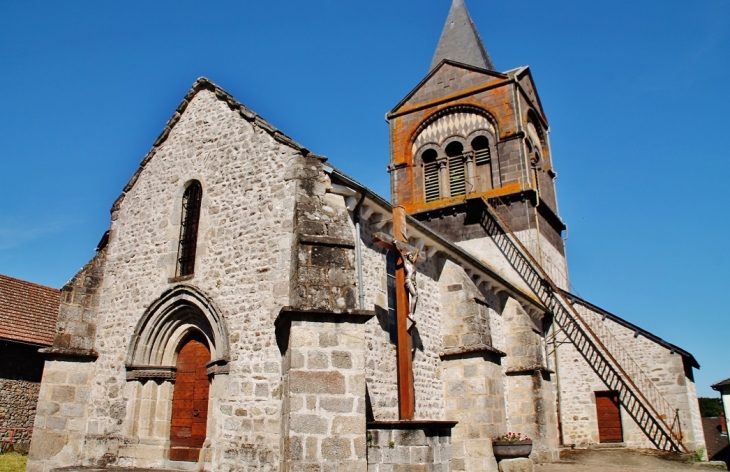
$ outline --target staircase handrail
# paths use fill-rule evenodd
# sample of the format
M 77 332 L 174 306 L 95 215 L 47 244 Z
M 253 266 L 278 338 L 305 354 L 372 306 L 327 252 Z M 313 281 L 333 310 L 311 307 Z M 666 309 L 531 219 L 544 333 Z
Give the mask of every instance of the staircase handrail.
M 672 439 L 681 449 L 687 451 L 682 442 L 681 426 L 678 412 L 664 397 L 644 371 L 605 325 L 588 323 L 563 294 L 532 255 L 502 219 L 497 212 L 486 198 L 482 199 L 490 216 L 501 228 L 503 233 L 529 263 L 533 271 L 537 273 L 543 284 L 549 286 L 550 294 L 567 313 L 567 315 L 572 317 L 584 331 L 590 334 L 590 341 L 598 345 L 602 352 L 619 372 L 624 382 L 630 385 L 653 415 L 668 431 Z M 639 380 L 645 390 L 638 387 L 633 376 L 629 376 L 624 368 L 625 364 Z M 542 301 L 540 291 L 531 286 L 530 281 L 525 281 Z M 615 358 L 613 352 L 618 352 L 621 362 Z M 673 416 L 672 427 L 666 421 Z M 601 336 L 597 335 L 596 330 L 600 332 Z M 550 310 L 549 303 L 545 306 Z M 611 350 L 605 345 L 610 344 Z

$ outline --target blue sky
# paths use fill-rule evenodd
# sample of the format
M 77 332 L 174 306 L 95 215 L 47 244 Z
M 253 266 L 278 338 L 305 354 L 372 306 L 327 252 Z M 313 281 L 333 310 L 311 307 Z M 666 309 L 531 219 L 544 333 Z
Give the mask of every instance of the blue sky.
M 60 288 L 93 254 L 95 246 L 109 224 L 109 208 L 197 76 L 208 77 L 313 152 L 328 156 L 333 164 L 387 197 L 388 129 L 383 116 L 425 76 L 451 1 L 373 0 L 367 2 L 274 0 L 266 2 L 235 1 L 202 2 L 0 2 L 0 72 L 5 82 L 0 117 L 0 156 L 4 175 L 0 193 L 0 273 Z M 569 227 L 567 244 L 571 281 L 580 296 L 694 353 L 702 367 L 696 377 L 700 394 L 716 396 L 709 384 L 730 376 L 730 311 L 724 299 L 729 281 L 727 179 L 730 174 L 728 135 L 730 100 L 730 0 L 610 1 L 526 0 L 519 3 L 467 0 L 467 5 L 498 70 L 530 64 L 550 123 L 561 215 Z

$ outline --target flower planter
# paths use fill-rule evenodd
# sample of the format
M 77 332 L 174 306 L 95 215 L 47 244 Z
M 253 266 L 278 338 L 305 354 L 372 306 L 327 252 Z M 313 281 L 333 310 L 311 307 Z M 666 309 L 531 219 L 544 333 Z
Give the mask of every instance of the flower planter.
M 497 460 L 517 458 L 528 457 L 532 450 L 532 441 L 493 441 L 493 451 L 494 455 Z

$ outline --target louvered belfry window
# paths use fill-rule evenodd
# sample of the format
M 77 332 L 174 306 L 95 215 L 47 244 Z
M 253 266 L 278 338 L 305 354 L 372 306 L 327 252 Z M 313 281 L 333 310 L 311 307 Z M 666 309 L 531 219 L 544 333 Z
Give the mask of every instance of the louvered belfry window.
M 439 165 L 436 159 L 438 154 L 433 150 L 428 150 L 423 153 L 422 158 L 424 162 L 423 168 L 424 172 L 424 177 L 425 199 L 427 203 L 438 200 L 440 197 L 439 172 Z
M 199 182 L 193 181 L 187 188 L 183 196 L 180 235 L 178 254 L 177 275 L 180 276 L 192 275 L 194 272 L 197 240 L 202 194 L 202 188 Z
M 476 165 L 481 165 L 489 163 L 490 161 L 491 155 L 490 150 L 487 146 L 487 148 L 476 151 L 475 152 L 475 161 Z
M 450 197 L 465 195 L 466 186 L 465 183 L 465 167 L 463 155 L 463 146 L 458 142 L 453 142 L 446 147 L 446 153 L 448 157 L 449 182 L 450 188 Z
M 465 195 L 465 169 L 463 157 L 461 155 L 449 158 L 449 174 L 451 194 L 451 197 Z
M 477 136 L 472 142 L 471 144 L 474 151 L 475 163 L 476 165 L 480 165 L 489 164 L 491 157 L 490 145 L 488 138 L 484 136 Z

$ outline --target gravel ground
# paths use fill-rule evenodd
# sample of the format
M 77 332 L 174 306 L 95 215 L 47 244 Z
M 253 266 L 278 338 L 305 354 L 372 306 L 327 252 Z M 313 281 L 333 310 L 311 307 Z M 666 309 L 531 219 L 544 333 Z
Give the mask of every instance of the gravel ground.
M 719 466 L 706 463 L 693 463 L 676 454 L 666 453 L 655 451 L 645 451 L 622 449 L 612 449 L 608 450 L 569 450 L 562 453 L 560 462 L 535 466 L 535 472 L 601 472 L 605 471 L 618 472 L 626 471 L 661 472 L 672 470 L 697 471 L 713 471 L 728 470 L 723 464 Z

